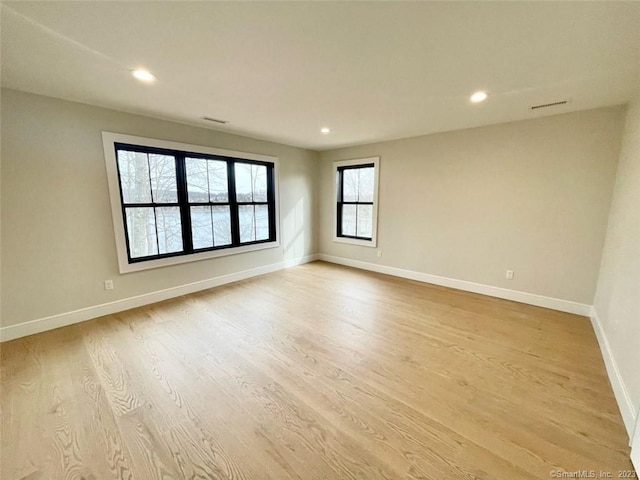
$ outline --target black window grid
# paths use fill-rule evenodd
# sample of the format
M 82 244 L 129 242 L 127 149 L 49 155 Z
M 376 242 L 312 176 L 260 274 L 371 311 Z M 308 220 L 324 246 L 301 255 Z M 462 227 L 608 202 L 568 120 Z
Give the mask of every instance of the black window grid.
M 344 234 L 342 230 L 343 210 L 344 205 L 356 205 L 356 232 L 357 234 L 358 214 L 358 205 L 368 205 L 373 206 L 374 202 L 348 201 L 344 201 L 344 172 L 347 170 L 355 170 L 367 168 L 375 168 L 375 163 L 367 163 L 363 164 L 341 166 L 337 168 L 338 175 L 337 184 L 337 197 L 336 232 L 337 237 L 353 239 L 358 240 L 371 241 L 373 237 L 368 237 Z
M 247 159 L 136 145 L 116 142 L 114 146 L 116 157 L 116 166 L 125 234 L 125 238 L 128 260 L 129 264 L 171 257 L 185 256 L 203 252 L 237 248 L 252 245 L 274 242 L 276 237 L 275 178 L 273 163 Z M 153 207 L 156 216 L 156 207 L 180 207 L 181 228 L 183 251 L 136 257 L 132 257 L 127 224 L 126 209 L 134 207 Z M 186 158 L 223 161 L 227 163 L 228 202 L 189 202 L 188 197 L 186 166 Z M 219 206 L 228 204 L 230 211 L 231 235 L 232 240 L 230 244 L 197 249 L 193 247 L 191 216 L 190 210 L 191 206 Z M 121 150 L 147 154 L 147 163 L 149 170 L 150 189 L 152 202 L 140 203 L 124 202 L 118 155 Z M 159 154 L 175 157 L 178 202 L 157 203 L 153 201 L 153 192 L 150 167 L 148 154 Z M 267 202 L 238 202 L 235 185 L 235 163 L 241 163 L 265 166 L 267 174 Z M 268 205 L 269 234 L 267 239 L 245 242 L 240 242 L 239 208 L 242 205 Z M 158 251 L 160 251 L 156 220 L 156 239 Z

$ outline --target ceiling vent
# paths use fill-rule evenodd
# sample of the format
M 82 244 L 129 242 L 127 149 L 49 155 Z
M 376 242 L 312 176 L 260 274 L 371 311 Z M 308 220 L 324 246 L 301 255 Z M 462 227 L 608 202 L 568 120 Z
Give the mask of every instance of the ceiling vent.
M 531 110 L 535 110 L 538 109 L 552 107 L 567 104 L 569 100 L 562 100 L 564 101 L 559 101 L 551 103 L 535 105 L 530 107 Z
M 214 118 L 206 116 L 205 116 L 201 119 L 208 121 L 219 124 L 225 124 L 229 123 L 228 121 Z

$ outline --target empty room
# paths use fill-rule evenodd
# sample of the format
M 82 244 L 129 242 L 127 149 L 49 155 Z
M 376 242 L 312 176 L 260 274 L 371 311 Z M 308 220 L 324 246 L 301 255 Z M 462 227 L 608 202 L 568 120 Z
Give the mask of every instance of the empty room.
M 0 480 L 292 479 L 315 480 L 637 478 L 640 467 L 640 2 L 377 2 L 1 1 L 0 323 Z

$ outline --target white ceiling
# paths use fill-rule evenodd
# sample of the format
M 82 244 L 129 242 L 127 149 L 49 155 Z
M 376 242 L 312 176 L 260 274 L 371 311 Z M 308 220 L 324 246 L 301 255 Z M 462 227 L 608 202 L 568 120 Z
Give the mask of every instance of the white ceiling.
M 522 119 L 627 102 L 640 86 L 640 2 L 506 2 L 285 2 L 19 2 L 2 2 L 2 85 L 10 88 L 183 122 L 319 150 Z M 148 68 L 159 78 L 154 85 L 143 85 L 130 76 L 130 69 L 140 66 Z M 484 104 L 472 105 L 468 95 L 482 88 L 491 94 Z M 530 105 L 570 99 L 569 105 L 532 111 Z M 205 115 L 230 121 L 227 126 L 216 126 L 200 119 Z M 334 130 L 326 137 L 319 132 L 324 125 Z

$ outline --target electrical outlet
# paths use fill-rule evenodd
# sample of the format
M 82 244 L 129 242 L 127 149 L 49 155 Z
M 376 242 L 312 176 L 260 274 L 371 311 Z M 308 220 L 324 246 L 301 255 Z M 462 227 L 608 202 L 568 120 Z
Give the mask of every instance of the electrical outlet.
M 514 278 L 514 271 L 512 270 L 506 270 L 505 278 L 510 280 Z
M 382 255 L 382 250 L 377 250 L 377 256 L 379 259 Z
M 112 290 L 114 289 L 114 285 L 112 280 L 105 280 L 104 285 L 105 290 Z

